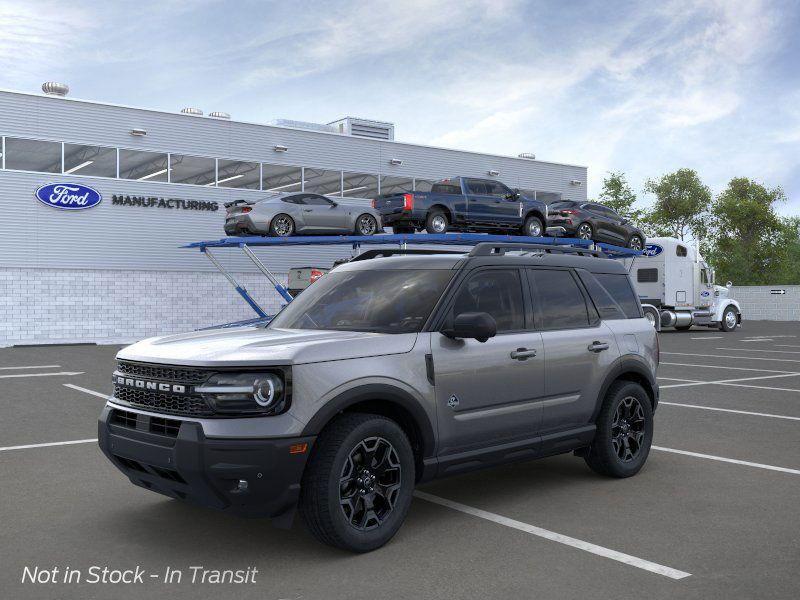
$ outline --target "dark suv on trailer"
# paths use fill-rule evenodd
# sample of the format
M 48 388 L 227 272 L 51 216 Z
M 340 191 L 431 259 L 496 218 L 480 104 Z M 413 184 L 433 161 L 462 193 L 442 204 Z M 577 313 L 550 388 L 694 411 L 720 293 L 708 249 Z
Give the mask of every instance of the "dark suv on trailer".
M 324 542 L 359 553 L 377 548 L 391 539 L 407 516 L 414 486 L 432 479 L 517 460 L 574 452 L 599 474 L 622 478 L 636 474 L 646 462 L 653 435 L 653 413 L 658 403 L 656 331 L 645 318 L 623 265 L 594 251 L 523 244 L 501 246 L 483 242 L 470 252 L 379 256 L 393 251 L 372 251 L 332 270 L 292 301 L 268 324 L 202 331 L 143 340 L 118 352 L 112 394 L 99 419 L 99 445 L 109 460 L 135 484 L 158 493 L 238 514 L 271 517 L 286 527 L 291 522 L 297 505 L 313 535 Z
M 644 233 L 627 219 L 608 207 L 598 203 L 563 200 L 558 200 L 548 205 L 548 227 L 564 227 L 566 237 L 572 237 L 628 247 L 637 250 L 643 250 L 646 238 Z

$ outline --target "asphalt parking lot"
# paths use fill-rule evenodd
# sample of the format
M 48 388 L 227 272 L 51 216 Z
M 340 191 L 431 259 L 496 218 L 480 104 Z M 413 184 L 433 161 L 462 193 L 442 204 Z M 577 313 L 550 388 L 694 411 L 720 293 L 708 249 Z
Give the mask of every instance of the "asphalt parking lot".
M 3 493 L 0 508 L 0 596 L 7 598 L 134 598 L 139 597 L 206 598 L 649 598 L 799 598 L 800 589 L 800 323 L 746 322 L 744 328 L 729 334 L 704 329 L 661 333 L 661 404 L 657 412 L 654 448 L 642 473 L 627 480 L 607 480 L 593 474 L 579 458 L 566 455 L 445 479 L 422 487 L 403 528 L 389 546 L 367 555 L 351 555 L 316 543 L 298 520 L 290 532 L 274 528 L 267 522 L 241 519 L 187 505 L 135 487 L 102 456 L 96 444 L 96 419 L 109 387 L 117 346 L 61 346 L 0 349 L 0 479 Z M 86 570 L 94 565 L 162 574 L 169 568 L 185 572 L 180 585 L 145 576 L 143 584 L 21 583 L 25 568 Z M 212 569 L 258 569 L 254 584 L 189 583 L 190 566 Z

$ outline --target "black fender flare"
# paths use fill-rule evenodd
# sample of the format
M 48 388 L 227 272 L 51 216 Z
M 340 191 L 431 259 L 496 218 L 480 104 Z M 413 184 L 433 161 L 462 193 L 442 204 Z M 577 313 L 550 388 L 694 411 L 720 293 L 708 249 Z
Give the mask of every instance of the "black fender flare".
M 646 391 L 651 398 L 654 412 L 658 404 L 659 394 L 658 385 L 656 379 L 644 358 L 636 355 L 626 355 L 618 359 L 611 367 L 600 389 L 595 410 L 592 416 L 592 422 L 595 421 L 599 413 L 608 390 L 613 383 L 618 379 L 623 378 L 627 374 L 633 374 L 645 380 L 649 387 Z
M 361 402 L 386 402 L 404 410 L 414 422 L 420 437 L 423 458 L 428 458 L 432 456 L 435 450 L 436 442 L 433 426 L 425 410 L 419 400 L 408 392 L 398 387 L 387 384 L 374 383 L 361 385 L 343 392 L 327 402 L 307 423 L 301 435 L 306 436 L 316 436 L 336 415 Z

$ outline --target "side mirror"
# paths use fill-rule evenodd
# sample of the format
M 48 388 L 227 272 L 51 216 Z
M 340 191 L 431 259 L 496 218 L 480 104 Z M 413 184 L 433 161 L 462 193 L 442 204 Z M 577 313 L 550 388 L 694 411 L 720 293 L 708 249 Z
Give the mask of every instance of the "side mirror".
M 338 203 L 334 201 L 331 201 L 331 203 L 330 208 L 334 208 L 338 207 Z
M 487 313 L 483 312 L 466 312 L 456 316 L 452 327 L 441 331 L 442 334 L 453 339 L 475 339 L 482 343 L 495 336 L 497 329 L 496 323 L 493 317 Z

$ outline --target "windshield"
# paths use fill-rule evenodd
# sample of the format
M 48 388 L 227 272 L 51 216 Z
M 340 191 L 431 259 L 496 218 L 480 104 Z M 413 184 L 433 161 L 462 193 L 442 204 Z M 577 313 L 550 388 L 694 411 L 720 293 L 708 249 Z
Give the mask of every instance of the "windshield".
M 322 277 L 298 296 L 270 322 L 269 328 L 358 331 L 388 333 L 407 333 L 420 331 L 453 275 L 451 270 L 405 270 L 334 271 Z

